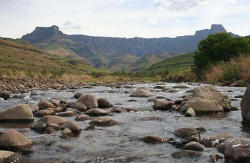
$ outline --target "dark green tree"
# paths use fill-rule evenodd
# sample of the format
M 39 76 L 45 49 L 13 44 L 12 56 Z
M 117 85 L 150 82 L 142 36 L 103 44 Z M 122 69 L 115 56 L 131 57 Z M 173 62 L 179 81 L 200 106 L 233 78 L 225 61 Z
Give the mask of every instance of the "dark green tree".
M 220 61 L 229 61 L 232 57 L 237 57 L 242 54 L 245 54 L 250 52 L 250 40 L 246 38 L 241 37 L 233 38 L 230 34 L 226 33 L 220 33 L 212 35 L 211 35 L 207 38 L 201 41 L 198 46 L 198 50 L 195 52 L 194 59 L 194 71 L 196 74 L 198 78 L 202 78 L 205 71 L 209 70 L 210 67 Z

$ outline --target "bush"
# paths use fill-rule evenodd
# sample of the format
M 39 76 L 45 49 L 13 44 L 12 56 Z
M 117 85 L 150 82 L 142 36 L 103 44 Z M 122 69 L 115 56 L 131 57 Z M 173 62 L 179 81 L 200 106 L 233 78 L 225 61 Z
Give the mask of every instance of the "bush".
M 249 39 L 241 37 L 235 38 L 231 37 L 231 35 L 227 33 L 221 33 L 217 34 L 211 35 L 208 38 L 201 41 L 198 46 L 198 50 L 196 52 L 194 56 L 194 71 L 199 79 L 203 77 L 205 72 L 211 68 L 214 65 L 221 61 L 230 61 L 231 58 L 235 57 L 239 57 L 241 53 L 246 53 L 250 52 L 250 43 Z

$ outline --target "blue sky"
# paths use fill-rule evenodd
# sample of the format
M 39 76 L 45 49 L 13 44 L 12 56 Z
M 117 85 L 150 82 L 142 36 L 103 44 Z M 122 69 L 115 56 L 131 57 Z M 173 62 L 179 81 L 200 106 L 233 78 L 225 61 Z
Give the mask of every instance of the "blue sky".
M 23 35 L 32 32 L 37 26 L 46 27 L 54 25 L 58 25 L 63 32 L 67 34 L 83 34 L 95 36 L 128 37 L 146 37 L 150 38 L 157 37 L 174 37 L 184 35 L 194 34 L 196 30 L 210 28 L 211 24 L 222 24 L 227 30 L 243 36 L 250 35 L 250 0 L 69 0 L 51 0 L 47 1 L 37 0 L 0 0 L 0 37 L 6 37 L 19 38 Z

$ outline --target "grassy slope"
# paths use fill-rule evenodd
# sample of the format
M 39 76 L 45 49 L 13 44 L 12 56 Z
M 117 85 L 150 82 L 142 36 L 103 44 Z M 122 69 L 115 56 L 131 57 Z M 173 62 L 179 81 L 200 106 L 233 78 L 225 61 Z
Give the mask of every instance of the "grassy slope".
M 190 54 L 186 54 L 174 57 L 155 64 L 151 66 L 151 67 L 146 70 L 150 72 L 154 72 L 167 71 L 165 70 L 169 71 L 169 73 L 174 75 L 175 74 L 182 74 L 186 72 L 190 72 L 191 71 L 191 67 L 193 64 L 193 57 L 194 53 L 188 53 Z
M 7 74 L 9 73 L 14 74 L 18 72 L 41 74 L 49 73 L 56 74 L 64 73 L 77 75 L 84 72 L 99 71 L 103 71 L 98 69 L 97 69 L 90 65 L 83 62 L 77 66 L 64 61 L 66 60 L 58 56 L 53 56 L 29 44 L 14 40 L 9 39 L 5 40 L 2 38 L 0 38 L 0 74 Z

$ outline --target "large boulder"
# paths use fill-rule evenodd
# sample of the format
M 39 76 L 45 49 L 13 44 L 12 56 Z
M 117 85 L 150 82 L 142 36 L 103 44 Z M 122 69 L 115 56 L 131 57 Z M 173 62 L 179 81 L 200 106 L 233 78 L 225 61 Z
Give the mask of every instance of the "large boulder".
M 43 100 L 38 103 L 39 109 L 39 110 L 43 110 L 49 108 L 54 108 L 55 107 L 52 103 L 48 101 Z
M 218 112 L 223 112 L 223 107 L 216 102 L 217 101 L 212 100 L 199 98 L 195 97 L 196 98 L 192 98 L 185 103 L 181 108 L 180 111 L 184 113 L 190 108 L 192 108 L 195 112 L 196 113 L 207 113 L 211 112 L 209 113 Z
M 245 93 L 242 99 L 241 103 L 241 107 L 243 122 L 250 123 L 250 84 L 247 88 Z
M 22 105 L 17 105 L 0 113 L 0 121 L 5 122 L 33 122 L 34 119 L 33 115 L 32 110 L 29 106 L 25 104 L 20 104 Z
M 144 98 L 154 96 L 154 94 L 149 90 L 145 88 L 140 88 L 138 89 L 129 96 L 132 97 L 146 97 Z
M 9 148 L 22 150 L 23 149 L 28 149 L 32 146 L 32 142 L 19 132 L 15 130 L 9 130 L 7 131 L 2 133 L 0 137 L 0 146 L 3 148 Z
M 4 98 L 2 99 L 6 100 L 10 98 L 10 92 L 4 91 L 2 92 L 0 92 L 0 98 Z
M 98 104 L 96 96 L 91 94 L 84 94 L 80 96 L 77 102 L 80 102 L 84 104 L 88 109 L 97 108 L 98 106 Z
M 199 87 L 195 89 L 192 95 L 192 98 L 199 98 L 203 99 L 212 100 L 218 103 L 225 111 L 229 111 L 231 108 L 231 102 L 230 98 L 226 95 L 222 93 L 216 88 L 213 86 L 206 86 L 202 87 Z
M 26 161 L 23 156 L 21 154 L 13 152 L 0 150 L 0 163 L 15 163 L 13 162 L 22 163 L 26 163 L 27 159 Z
M 56 124 L 61 125 L 65 123 L 65 121 L 62 117 L 50 115 L 49 115 L 47 116 L 46 116 L 40 119 L 39 121 L 41 121 L 48 125 L 51 124 Z

